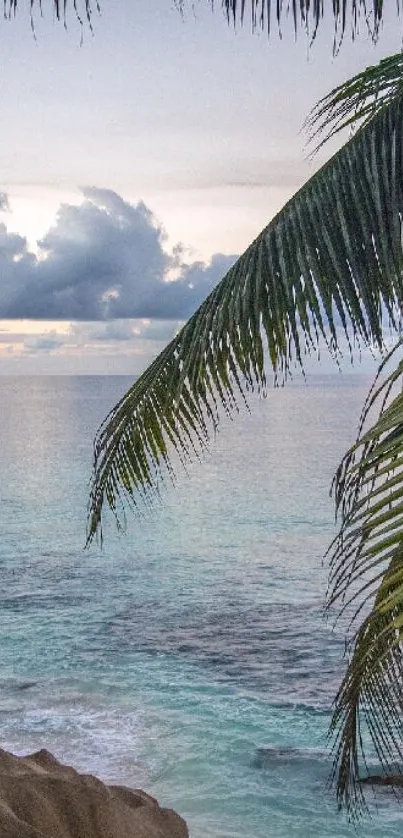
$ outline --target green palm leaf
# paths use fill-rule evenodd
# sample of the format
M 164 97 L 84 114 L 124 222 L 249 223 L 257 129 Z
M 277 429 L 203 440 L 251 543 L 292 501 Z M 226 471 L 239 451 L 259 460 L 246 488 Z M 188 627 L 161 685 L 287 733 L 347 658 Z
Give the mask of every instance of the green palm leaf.
M 99 430 L 95 443 L 95 458 L 88 533 L 89 541 L 100 529 L 105 498 L 120 521 L 122 501 L 151 500 L 166 468 L 172 468 L 169 451 L 175 448 L 183 460 L 202 449 L 218 425 L 221 409 L 230 413 L 251 389 L 265 389 L 265 359 L 268 354 L 276 379 L 285 378 L 294 363 L 302 365 L 305 353 L 318 350 L 321 338 L 337 358 L 342 334 L 352 346 L 354 341 L 382 347 L 382 309 L 386 311 L 392 324 L 402 299 L 402 273 L 401 220 L 403 213 L 403 99 L 399 94 L 369 123 L 361 129 L 292 199 L 253 242 L 195 314 L 122 399 Z
M 370 120 L 398 95 L 403 92 L 403 54 L 399 53 L 387 57 L 377 65 L 368 67 L 333 90 L 322 99 L 318 103 L 306 121 L 306 126 L 311 134 L 310 139 L 318 141 L 315 151 L 319 150 L 329 139 L 346 128 L 353 128 L 358 124 L 363 125 Z
M 364 407 L 359 438 L 343 460 L 335 479 L 336 504 L 342 519 L 340 531 L 332 549 L 329 604 L 341 603 L 342 611 L 350 612 L 353 626 L 362 620 L 350 643 L 347 670 L 337 697 L 330 731 L 334 738 L 334 774 L 337 778 L 337 792 L 340 805 L 345 804 L 353 815 L 357 815 L 365 804 L 360 783 L 360 755 L 365 765 L 366 756 L 363 727 L 369 735 L 384 772 L 393 775 L 401 773 L 403 764 L 403 648 L 403 396 L 401 389 L 403 366 L 401 361 L 381 384 L 373 388 Z M 380 404 L 380 413 L 376 422 L 366 430 L 369 417 Z

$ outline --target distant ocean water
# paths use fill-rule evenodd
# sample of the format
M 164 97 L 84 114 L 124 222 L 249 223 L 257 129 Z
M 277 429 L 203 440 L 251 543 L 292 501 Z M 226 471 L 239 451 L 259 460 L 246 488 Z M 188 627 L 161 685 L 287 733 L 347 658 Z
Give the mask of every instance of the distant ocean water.
M 131 382 L 121 377 L 0 378 L 0 580 L 0 745 L 20 753 L 44 747 L 83 770 L 148 791 L 186 817 L 192 838 L 269 838 L 351 836 L 358 834 L 336 810 L 334 794 L 326 787 L 330 764 L 325 742 L 331 704 L 342 673 L 343 638 L 326 624 L 322 611 L 326 581 L 322 557 L 334 532 L 333 509 L 329 496 L 331 477 L 342 453 L 352 440 L 369 381 L 359 376 L 326 376 L 271 392 L 264 402 L 253 400 L 251 417 L 243 413 L 225 425 L 202 464 L 193 464 L 174 489 L 168 485 L 162 504 L 140 519 L 129 518 L 128 534 L 119 538 L 111 520 L 106 524 L 104 549 L 83 552 L 92 438 L 98 423 Z M 371 817 L 357 831 L 366 838 L 402 836 L 402 810 L 391 795 L 380 793 Z

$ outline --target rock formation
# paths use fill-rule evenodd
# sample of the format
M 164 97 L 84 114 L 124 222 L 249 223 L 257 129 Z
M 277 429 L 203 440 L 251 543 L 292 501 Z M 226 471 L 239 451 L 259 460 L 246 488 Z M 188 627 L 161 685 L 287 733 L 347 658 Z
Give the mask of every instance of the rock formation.
M 172 810 L 161 808 L 156 800 L 144 792 L 119 786 L 105 784 L 93 776 L 78 773 L 75 769 L 63 765 L 45 750 L 20 758 L 0 749 L 0 838 L 188 838 L 188 831 L 184 821 Z

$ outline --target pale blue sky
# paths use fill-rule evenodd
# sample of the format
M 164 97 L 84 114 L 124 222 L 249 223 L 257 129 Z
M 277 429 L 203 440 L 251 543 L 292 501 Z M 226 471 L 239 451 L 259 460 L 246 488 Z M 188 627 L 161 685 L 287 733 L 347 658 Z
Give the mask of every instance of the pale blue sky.
M 0 256 L 3 260 L 0 288 L 0 372 L 139 372 L 188 313 L 200 294 L 219 278 L 229 256 L 239 254 L 320 163 L 307 161 L 302 123 L 313 104 L 339 81 L 401 47 L 402 23 L 392 10 L 376 49 L 363 31 L 354 44 L 348 36 L 337 58 L 331 58 L 332 28 L 330 20 L 311 49 L 302 35 L 295 44 L 291 26 L 284 25 L 283 39 L 250 32 L 249 24 L 239 31 L 228 28 L 218 3 L 213 15 L 206 0 L 189 4 L 182 19 L 171 0 L 103 0 L 101 17 L 94 19 L 94 36 L 85 30 L 84 39 L 72 17 L 66 33 L 45 7 L 45 20 L 37 19 L 34 41 L 23 7 L 13 22 L 0 21 L 2 43 L 0 85 L 0 188 L 8 195 L 11 212 L 4 214 L 0 238 Z M 154 306 L 161 269 L 180 280 L 188 303 L 167 301 L 166 317 Z M 115 268 L 124 275 L 126 303 L 133 319 L 121 314 L 109 292 Z M 107 317 L 109 322 L 86 324 L 86 316 L 97 316 L 91 294 L 95 279 Z M 40 237 L 46 238 L 38 256 L 29 253 Z M 84 200 L 79 187 L 95 187 Z M 55 216 L 61 203 L 65 205 L 56 224 Z M 23 239 L 10 238 L 9 231 L 18 232 Z M 107 261 L 109 273 L 99 279 Z M 118 215 L 126 224 L 123 237 Z M 181 252 L 171 249 L 181 241 Z

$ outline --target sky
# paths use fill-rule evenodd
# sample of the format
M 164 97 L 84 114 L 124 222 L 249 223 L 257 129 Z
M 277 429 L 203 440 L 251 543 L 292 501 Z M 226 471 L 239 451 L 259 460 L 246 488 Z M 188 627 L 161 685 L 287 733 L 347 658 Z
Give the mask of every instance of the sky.
M 364 28 L 353 43 L 348 34 L 336 58 L 332 56 L 333 29 L 330 17 L 312 47 L 301 33 L 295 41 L 291 23 L 284 22 L 282 36 L 253 32 L 247 20 L 243 28 L 229 28 L 218 2 L 212 14 L 208 0 L 186 3 L 182 17 L 172 0 L 101 0 L 101 14 L 93 19 L 93 33 L 80 27 L 70 13 L 66 29 L 54 20 L 50 3 L 43 3 L 43 17 L 36 16 L 34 36 L 25 4 L 12 21 L 0 20 L 1 58 L 0 95 L 0 374 L 139 374 L 175 333 L 251 241 L 336 147 L 327 148 L 313 160 L 309 158 L 303 121 L 316 101 L 342 80 L 401 48 L 403 18 L 397 18 L 393 7 L 375 47 Z

